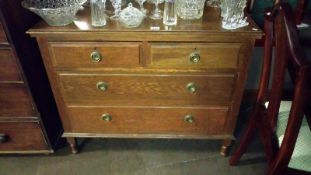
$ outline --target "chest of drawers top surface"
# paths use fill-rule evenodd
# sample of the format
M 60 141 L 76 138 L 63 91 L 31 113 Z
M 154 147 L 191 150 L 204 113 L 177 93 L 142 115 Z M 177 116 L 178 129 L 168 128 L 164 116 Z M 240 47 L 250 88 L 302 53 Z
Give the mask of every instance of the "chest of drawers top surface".
M 78 12 L 76 18 L 72 24 L 65 26 L 59 27 L 55 27 L 49 26 L 43 21 L 39 23 L 30 30 L 28 32 L 33 35 L 44 35 L 48 34 L 52 35 L 57 34 L 57 35 L 68 34 L 77 35 L 77 33 L 90 33 L 94 34 L 94 32 L 99 34 L 102 33 L 117 34 L 124 38 L 123 33 L 133 33 L 136 40 L 145 39 L 151 39 L 153 35 L 150 34 L 153 33 L 154 35 L 161 34 L 179 34 L 194 35 L 197 33 L 210 33 L 211 35 L 220 34 L 228 37 L 236 35 L 251 36 L 256 38 L 260 38 L 262 36 L 262 32 L 249 16 L 248 19 L 249 25 L 245 27 L 235 30 L 228 30 L 222 29 L 221 24 L 220 9 L 212 8 L 207 7 L 202 18 L 198 20 L 183 20 L 179 18 L 177 26 L 165 26 L 162 22 L 162 20 L 153 20 L 147 17 L 144 20 L 140 26 L 136 28 L 126 28 L 121 25 L 117 22 L 109 20 L 107 21 L 107 25 L 103 27 L 92 27 L 91 24 L 90 9 L 86 8 Z M 156 38 L 159 40 L 169 40 L 173 38 Z M 131 35 L 127 35 L 127 39 L 133 38 Z M 175 40 L 178 40 L 178 36 L 175 36 Z M 140 31 L 139 35 L 136 34 Z M 91 37 L 87 39 L 93 39 Z

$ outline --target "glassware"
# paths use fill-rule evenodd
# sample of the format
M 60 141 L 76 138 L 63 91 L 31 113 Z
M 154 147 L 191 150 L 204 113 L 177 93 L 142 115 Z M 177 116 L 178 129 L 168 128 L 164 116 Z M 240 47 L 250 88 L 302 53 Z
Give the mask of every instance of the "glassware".
M 146 10 L 143 5 L 146 1 L 147 0 L 136 0 L 136 2 L 138 2 L 140 6 L 140 10 L 146 15 L 148 11 L 147 12 L 147 8 Z
M 246 0 L 221 0 L 221 15 L 223 19 L 222 20 L 222 28 L 227 29 L 235 29 L 247 26 L 249 24 L 247 21 L 247 17 L 245 17 L 244 13 L 244 9 L 246 6 Z
M 207 0 L 206 4 L 208 5 L 206 6 L 215 7 L 220 7 L 220 0 Z
M 119 15 L 121 11 L 122 0 L 110 0 L 114 9 L 114 15 L 109 18 L 112 20 L 119 20 Z
M 75 15 L 81 7 L 87 0 L 25 0 L 23 1 L 22 2 L 22 6 L 27 9 L 35 13 L 45 20 L 50 26 L 62 26 L 70 24 L 74 19 Z
M 105 26 L 107 22 L 105 16 L 106 16 L 105 13 L 106 0 L 91 0 L 90 2 L 91 8 L 91 12 L 92 26 L 98 27 L 103 26 Z
M 168 25 L 176 25 L 177 23 L 177 14 L 175 8 L 175 0 L 165 0 L 164 10 L 163 17 L 163 24 Z
M 178 0 L 177 3 L 177 15 L 183 19 L 200 19 L 203 15 L 205 0 Z
M 134 28 L 139 26 L 142 22 L 145 16 L 143 12 L 142 12 L 138 9 L 134 7 L 133 7 L 132 3 L 129 3 L 127 7 L 121 11 L 120 16 L 120 22 L 124 27 L 129 28 Z
M 152 12 L 150 18 L 153 19 L 161 19 L 162 17 L 162 12 L 159 8 L 159 4 L 163 3 L 165 1 L 163 0 L 148 0 L 149 3 L 151 3 L 155 4 L 155 8 Z

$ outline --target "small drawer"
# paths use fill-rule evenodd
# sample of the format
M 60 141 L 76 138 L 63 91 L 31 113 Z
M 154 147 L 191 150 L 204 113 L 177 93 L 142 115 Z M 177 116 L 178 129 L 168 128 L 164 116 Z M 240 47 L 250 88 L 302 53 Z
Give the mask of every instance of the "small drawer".
M 228 107 L 222 106 L 217 107 L 195 108 L 154 108 L 150 107 L 146 108 L 92 108 L 86 107 L 72 108 L 68 108 L 69 114 L 70 129 L 65 128 L 65 132 L 82 133 L 93 133 L 116 134 L 164 134 L 168 135 L 172 134 L 189 135 L 214 135 L 223 134 L 225 123 L 228 113 Z
M 149 47 L 150 47 L 150 66 L 158 68 L 239 68 L 239 52 L 243 43 L 189 43 L 188 43 L 151 43 Z
M 33 105 L 32 99 L 31 98 L 25 86 L 25 84 L 21 83 L 0 83 L 0 117 L 25 117 L 36 116 L 37 114 Z
M 2 24 L 0 21 L 0 44 L 8 44 L 8 41 Z
M 63 42 L 65 43 L 57 42 L 50 42 L 49 46 L 52 58 L 53 65 L 57 67 L 72 68 L 86 68 L 109 67 L 135 67 L 139 66 L 140 62 L 140 52 L 141 44 L 133 42 L 129 43 L 125 42 L 119 43 L 112 42 L 112 43 L 107 42 L 105 43 L 87 43 L 89 42 L 81 43 L 77 43 Z
M 60 74 L 59 78 L 61 85 L 63 96 L 68 105 L 122 105 L 136 105 L 143 106 L 147 105 L 154 106 L 179 105 L 204 105 L 220 103 L 229 103 L 232 99 L 233 89 L 235 86 L 236 78 L 235 74 L 221 74 L 199 75 L 147 75 L 136 75 L 138 74 L 130 75 L 92 74 L 87 74 L 83 75 L 75 74 Z
M 9 48 L 1 48 L 0 51 L 0 81 L 20 81 L 22 80 L 17 63 L 17 61 L 13 54 L 11 49 Z
M 17 151 L 28 151 L 43 150 L 47 150 L 48 146 L 45 139 L 42 131 L 38 122 L 0 122 L 0 154 L 2 150 L 3 151 L 8 152 L 8 151 L 12 152 Z

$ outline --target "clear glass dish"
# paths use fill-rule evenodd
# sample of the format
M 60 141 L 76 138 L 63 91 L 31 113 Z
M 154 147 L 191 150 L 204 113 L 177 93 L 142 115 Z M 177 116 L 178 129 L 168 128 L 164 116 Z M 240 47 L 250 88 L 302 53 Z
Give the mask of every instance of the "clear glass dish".
M 73 21 L 75 16 L 77 12 L 80 8 L 87 0 L 25 0 L 23 1 L 22 2 L 22 6 L 27 9 L 35 13 L 45 20 L 49 25 L 54 26 L 62 26 L 70 24 Z
M 142 12 L 138 9 L 134 7 L 133 7 L 132 3 L 129 3 L 127 7 L 121 11 L 120 16 L 120 22 L 124 27 L 129 28 L 134 28 L 139 26 L 142 22 L 145 16 L 143 12 Z

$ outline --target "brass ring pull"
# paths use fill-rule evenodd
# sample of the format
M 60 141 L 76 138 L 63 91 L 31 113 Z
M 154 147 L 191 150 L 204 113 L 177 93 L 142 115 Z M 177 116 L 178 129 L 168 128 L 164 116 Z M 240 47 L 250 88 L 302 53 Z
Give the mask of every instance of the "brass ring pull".
M 193 93 L 197 92 L 198 87 L 197 86 L 195 83 L 191 82 L 192 83 L 188 83 L 186 87 L 188 91 L 188 92 Z
M 102 56 L 101 53 L 95 50 L 95 51 L 92 52 L 90 56 L 90 57 L 93 62 L 100 62 L 102 60 Z
M 108 90 L 108 84 L 105 82 L 98 82 L 96 85 L 97 89 L 102 90 L 100 91 L 104 91 L 103 92 Z
M 184 121 L 188 123 L 194 123 L 195 119 L 194 121 L 194 116 L 187 114 L 189 115 L 187 115 L 184 117 Z
M 8 135 L 0 133 L 0 143 L 4 143 L 8 141 L 9 139 Z
M 194 52 L 190 54 L 189 57 L 190 61 L 193 63 L 199 63 L 201 58 L 200 54 L 198 52 Z
M 103 114 L 102 116 L 102 120 L 108 122 L 112 121 L 112 116 L 108 114 Z

